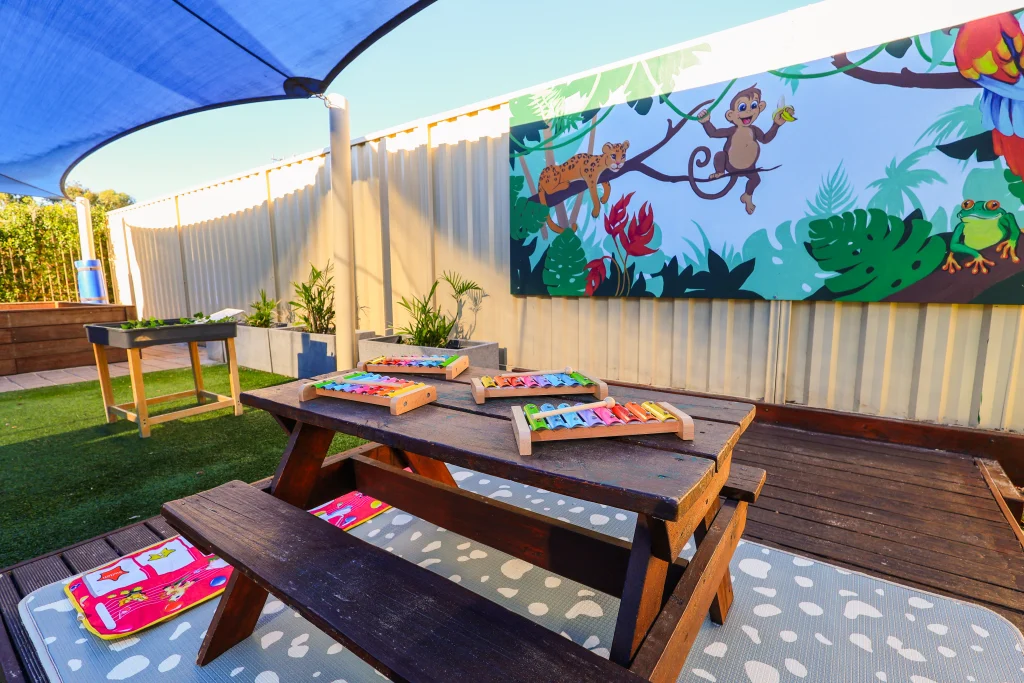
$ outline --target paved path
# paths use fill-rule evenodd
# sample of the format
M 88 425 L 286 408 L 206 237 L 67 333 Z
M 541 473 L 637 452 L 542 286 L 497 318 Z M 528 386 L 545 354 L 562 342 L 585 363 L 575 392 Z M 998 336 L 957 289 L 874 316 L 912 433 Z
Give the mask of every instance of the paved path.
M 49 386 L 55 386 L 99 379 L 94 365 L 89 365 L 64 369 L 0 376 L 0 393 Z M 190 367 L 188 348 L 186 344 L 178 344 L 152 347 L 143 350 L 143 372 Z M 127 362 L 110 363 L 110 373 L 112 377 L 120 377 L 128 374 Z M 208 358 L 205 347 L 200 347 L 201 362 L 206 365 L 215 363 Z

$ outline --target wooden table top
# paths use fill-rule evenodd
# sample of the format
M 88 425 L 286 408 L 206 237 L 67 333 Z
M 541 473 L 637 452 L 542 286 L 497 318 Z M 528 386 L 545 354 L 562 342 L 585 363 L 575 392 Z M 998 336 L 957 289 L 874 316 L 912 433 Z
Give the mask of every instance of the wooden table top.
M 314 378 L 243 393 L 241 403 L 287 418 L 352 435 L 467 468 L 559 493 L 672 521 L 691 506 L 709 484 L 719 464 L 731 455 L 732 448 L 755 415 L 751 404 L 671 394 L 641 388 L 609 386 L 609 394 L 619 401 L 668 401 L 694 417 L 696 439 L 685 442 L 670 434 L 548 442 L 537 447 L 531 456 L 519 456 L 511 424 L 511 406 L 534 402 L 562 402 L 558 396 L 488 400 L 483 406 L 473 402 L 468 379 L 501 371 L 472 367 L 450 382 L 435 375 L 411 375 L 437 388 L 437 401 L 395 417 L 381 406 L 329 398 L 299 402 L 300 388 Z M 563 399 L 576 402 L 579 395 Z

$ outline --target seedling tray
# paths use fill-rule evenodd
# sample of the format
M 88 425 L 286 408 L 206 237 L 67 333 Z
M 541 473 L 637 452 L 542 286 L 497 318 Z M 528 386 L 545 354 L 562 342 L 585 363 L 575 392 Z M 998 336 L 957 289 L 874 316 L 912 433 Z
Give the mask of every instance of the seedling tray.
M 85 324 L 88 341 L 95 344 L 125 349 L 142 348 L 159 345 L 190 342 L 202 342 L 215 341 L 236 337 L 237 333 L 236 321 L 199 324 L 176 325 L 179 319 L 168 319 L 165 326 L 153 328 L 121 329 L 120 322 Z

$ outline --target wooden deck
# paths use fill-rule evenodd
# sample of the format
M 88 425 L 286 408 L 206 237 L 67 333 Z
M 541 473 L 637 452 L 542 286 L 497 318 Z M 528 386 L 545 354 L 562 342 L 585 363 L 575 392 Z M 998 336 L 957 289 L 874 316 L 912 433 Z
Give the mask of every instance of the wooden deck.
M 767 469 L 768 481 L 757 504 L 749 509 L 745 538 L 910 586 L 983 605 L 1005 616 L 1019 628 L 1024 629 L 1024 551 L 998 506 L 974 459 L 964 455 L 756 423 L 750 426 L 733 453 L 737 462 Z M 174 534 L 161 518 L 154 518 L 0 572 L 0 610 L 6 630 L 0 628 L 0 668 L 9 681 L 46 682 L 20 621 L 16 604 L 24 595 L 44 585 L 83 571 Z

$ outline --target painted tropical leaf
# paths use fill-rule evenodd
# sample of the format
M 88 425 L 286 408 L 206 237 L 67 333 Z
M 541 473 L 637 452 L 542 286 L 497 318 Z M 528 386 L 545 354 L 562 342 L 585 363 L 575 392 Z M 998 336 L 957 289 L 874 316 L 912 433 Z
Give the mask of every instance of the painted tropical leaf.
M 950 139 L 964 139 L 985 132 L 982 122 L 981 105 L 981 96 L 979 95 L 973 103 L 956 106 L 940 115 L 933 123 L 926 128 L 917 141 L 919 143 L 928 138 L 928 145 L 939 145 Z
M 747 289 L 759 293 L 768 298 L 795 300 L 805 299 L 822 286 L 824 280 L 832 275 L 821 270 L 818 263 L 808 252 L 804 245 L 809 235 L 809 225 L 813 218 L 805 217 L 794 224 L 788 220 L 775 227 L 773 241 L 767 229 L 759 230 L 750 235 L 744 243 L 742 251 L 747 259 L 756 257 L 756 268 L 743 286 Z
M 913 43 L 912 39 L 908 38 L 888 42 L 885 47 L 885 51 L 892 56 L 900 59 L 904 57 L 908 50 L 912 47 Z
M 662 297 L 671 298 L 684 297 L 691 284 L 694 269 L 692 265 L 688 265 L 681 271 L 678 257 L 674 256 L 666 262 L 660 271 L 654 274 L 657 277 L 661 277 L 663 281 Z
M 554 296 L 580 296 L 584 294 L 587 284 L 587 260 L 579 237 L 573 230 L 565 230 L 554 239 L 548 248 L 544 262 L 543 281 L 549 293 Z
M 945 183 L 944 178 L 934 170 L 914 167 L 933 149 L 930 147 L 924 147 L 913 152 L 899 162 L 895 156 L 885 170 L 885 176 L 866 185 L 877 190 L 867 205 L 869 209 L 879 209 L 890 215 L 904 215 L 905 199 L 910 203 L 912 209 L 922 210 L 922 205 L 914 190 L 924 185 L 936 183 Z
M 923 219 L 920 211 L 914 211 L 905 220 L 878 209 L 859 210 L 812 221 L 807 249 L 823 270 L 838 273 L 835 277 L 825 280 L 825 286 L 838 300 L 861 301 L 880 301 L 929 275 L 940 265 L 947 252 L 946 241 L 939 236 L 931 236 L 931 223 Z
M 931 51 L 930 55 L 923 56 L 930 61 L 927 71 L 933 71 L 936 67 L 945 66 L 944 61 L 955 42 L 956 36 L 951 33 L 946 33 L 943 29 L 930 32 L 929 37 Z
M 751 259 L 732 268 L 727 263 L 719 254 L 712 250 L 707 253 L 708 270 L 694 273 L 691 279 L 689 296 L 704 298 L 730 298 L 759 299 L 763 298 L 760 294 L 744 289 L 744 285 L 756 267 L 756 259 Z
M 511 293 L 522 295 L 541 295 L 547 293 L 543 280 L 543 263 L 539 262 L 531 268 L 531 259 L 539 245 L 539 239 L 534 239 L 528 243 L 522 240 L 512 239 L 510 243 L 511 283 Z
M 853 209 L 856 204 L 856 198 L 853 193 L 853 188 L 841 161 L 835 171 L 822 177 L 819 187 L 813 202 L 807 201 L 808 210 L 807 215 L 811 217 L 825 217 L 842 213 Z
M 525 240 L 529 235 L 537 233 L 545 222 L 550 209 L 519 195 L 522 191 L 525 181 L 524 176 L 512 175 L 510 179 L 510 224 L 512 240 Z
M 1008 185 L 1008 191 L 1015 197 L 1022 202 L 1024 202 L 1024 181 L 1018 176 L 1008 169 L 1004 171 L 1004 178 Z
M 785 86 L 789 86 L 793 94 L 795 95 L 802 80 L 798 78 L 787 78 L 783 76 L 778 76 Z M 797 65 L 788 66 L 781 72 L 786 73 L 790 73 L 799 74 L 804 72 L 808 68 L 808 64 L 795 64 Z

